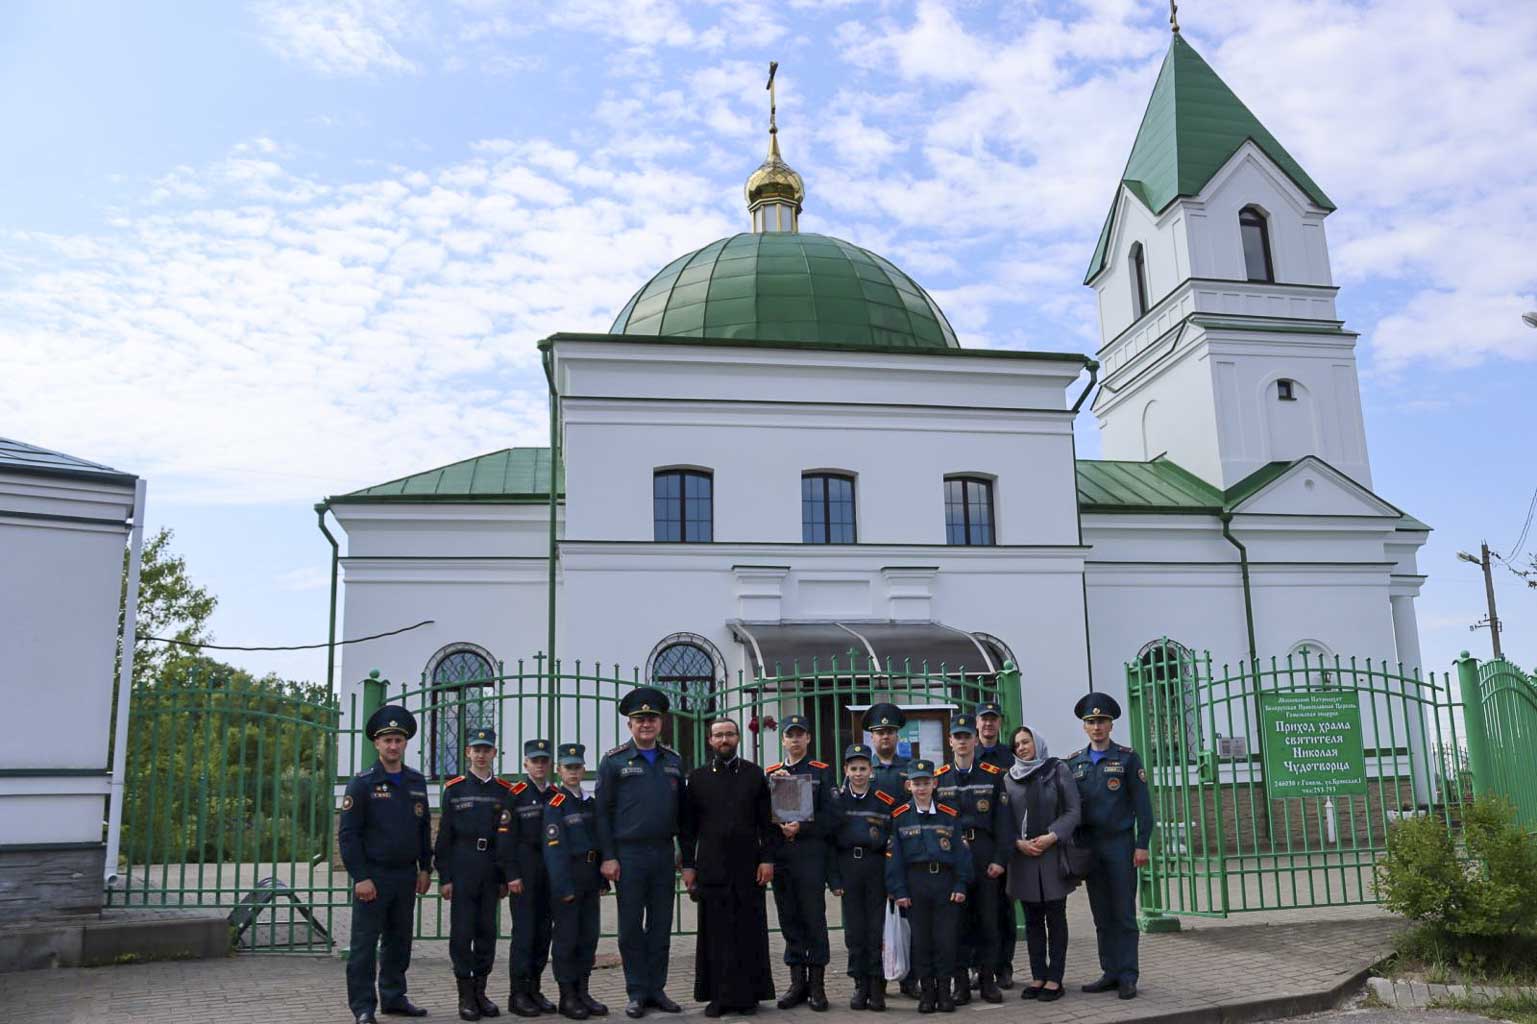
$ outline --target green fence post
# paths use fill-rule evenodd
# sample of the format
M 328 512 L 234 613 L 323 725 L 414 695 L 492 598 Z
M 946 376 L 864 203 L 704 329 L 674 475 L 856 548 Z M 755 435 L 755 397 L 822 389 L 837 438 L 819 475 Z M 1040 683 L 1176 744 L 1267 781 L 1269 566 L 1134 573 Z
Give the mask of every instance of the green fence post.
M 367 679 L 363 681 L 363 697 L 361 719 L 356 725 L 359 731 L 359 748 L 358 759 L 353 771 L 359 771 L 372 762 L 372 743 L 366 735 L 366 724 L 376 710 L 385 703 L 388 681 L 381 678 L 380 670 L 372 669 Z
M 1007 660 L 997 675 L 998 698 L 1003 714 L 1003 719 L 1007 726 L 1000 737 L 1003 743 L 1008 744 L 1008 730 L 1024 724 L 1021 685 L 1021 673 L 1013 661 Z M 964 709 L 970 714 L 976 708 Z
M 1488 736 L 1483 704 L 1478 660 L 1463 650 L 1456 662 L 1460 688 L 1474 798 L 1482 797 L 1487 793 L 1492 779 L 1492 768 L 1489 761 Z
M 1137 920 L 1139 930 L 1145 933 L 1177 932 L 1181 930 L 1180 919 L 1162 912 L 1166 901 L 1162 898 L 1158 878 L 1163 866 L 1160 859 L 1162 837 L 1156 833 L 1150 843 L 1150 861 L 1147 867 L 1138 870 L 1139 912 Z M 1158 676 L 1150 671 L 1144 681 L 1141 663 L 1133 662 L 1127 664 L 1127 705 L 1125 710 L 1131 742 L 1142 754 L 1145 764 L 1153 759 L 1149 738 L 1147 696 L 1143 688 L 1149 683 L 1156 685 Z M 1159 780 L 1156 770 L 1148 785 L 1155 786 Z

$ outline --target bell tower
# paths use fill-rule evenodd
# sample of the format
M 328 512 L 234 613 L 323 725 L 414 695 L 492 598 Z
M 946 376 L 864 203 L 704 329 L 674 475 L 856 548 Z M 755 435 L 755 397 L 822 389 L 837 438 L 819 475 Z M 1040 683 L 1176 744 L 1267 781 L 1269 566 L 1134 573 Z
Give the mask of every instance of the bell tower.
M 1324 222 L 1334 203 L 1186 40 L 1171 17 L 1172 38 L 1084 280 L 1097 294 L 1101 335 L 1102 386 L 1094 402 L 1106 458 L 1137 461 L 1164 456 L 1222 490 L 1268 464 L 1315 455 L 1370 489 L 1371 481 L 1354 352 L 1355 336 L 1338 318 Z

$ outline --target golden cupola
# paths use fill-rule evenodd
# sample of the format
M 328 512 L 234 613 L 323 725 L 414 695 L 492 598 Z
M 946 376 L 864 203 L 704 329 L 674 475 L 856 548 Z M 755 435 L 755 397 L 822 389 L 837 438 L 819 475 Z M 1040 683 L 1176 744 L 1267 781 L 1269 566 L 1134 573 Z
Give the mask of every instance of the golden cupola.
M 779 232 L 797 232 L 799 215 L 802 209 L 805 193 L 804 180 L 782 159 L 777 138 L 775 88 L 776 62 L 771 62 L 767 89 L 770 95 L 769 149 L 766 159 L 749 177 L 744 188 L 754 233 Z

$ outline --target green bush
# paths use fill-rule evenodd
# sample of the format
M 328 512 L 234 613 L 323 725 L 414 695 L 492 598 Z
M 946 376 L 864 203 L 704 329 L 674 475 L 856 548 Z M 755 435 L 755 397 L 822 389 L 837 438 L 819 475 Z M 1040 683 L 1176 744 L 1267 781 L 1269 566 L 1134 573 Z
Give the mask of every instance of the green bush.
M 1516 822 L 1513 809 L 1501 799 L 1482 798 L 1465 808 L 1460 843 L 1442 821 L 1432 816 L 1407 819 L 1392 825 L 1387 838 L 1387 852 L 1376 868 L 1383 905 L 1422 925 L 1401 942 L 1400 952 L 1415 959 L 1444 962 L 1479 973 L 1527 967 L 1537 946 L 1537 845 Z

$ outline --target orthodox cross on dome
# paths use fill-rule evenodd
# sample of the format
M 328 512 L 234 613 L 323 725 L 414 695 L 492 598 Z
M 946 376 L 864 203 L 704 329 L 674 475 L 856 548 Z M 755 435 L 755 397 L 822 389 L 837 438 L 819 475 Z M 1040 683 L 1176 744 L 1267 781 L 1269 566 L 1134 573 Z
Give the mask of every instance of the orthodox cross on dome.
M 805 194 L 804 184 L 800 176 L 782 160 L 777 138 L 777 96 L 775 86 L 778 62 L 771 60 L 766 88 L 770 97 L 769 146 L 767 157 L 748 179 L 745 190 L 754 232 L 798 232 L 798 220 Z
M 1178 4 L 1177 0 L 1170 0 L 1170 10 L 1169 21 L 1172 33 L 1176 35 L 1180 35 L 1180 28 L 1178 20 Z

